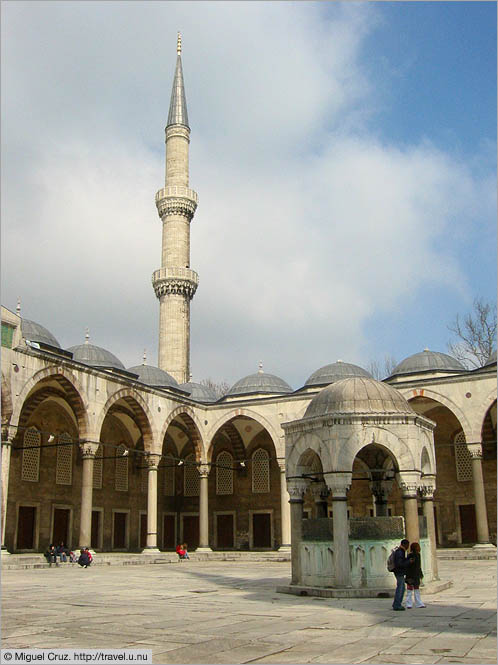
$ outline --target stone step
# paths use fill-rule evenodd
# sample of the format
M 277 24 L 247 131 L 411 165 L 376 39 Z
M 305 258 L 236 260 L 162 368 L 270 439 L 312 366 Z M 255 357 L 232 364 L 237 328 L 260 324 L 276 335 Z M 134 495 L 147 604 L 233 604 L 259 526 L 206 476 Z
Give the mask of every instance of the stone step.
M 488 547 L 449 548 L 439 549 L 437 551 L 437 556 L 438 560 L 491 560 L 497 558 L 497 548 L 492 545 Z

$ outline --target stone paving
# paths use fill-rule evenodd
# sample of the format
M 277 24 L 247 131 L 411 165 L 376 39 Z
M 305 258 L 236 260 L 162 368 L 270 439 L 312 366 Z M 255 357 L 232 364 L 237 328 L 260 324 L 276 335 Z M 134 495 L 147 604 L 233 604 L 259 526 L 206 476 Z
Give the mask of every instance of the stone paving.
M 44 569 L 4 570 L 2 574 L 2 648 L 147 648 L 152 650 L 154 663 L 214 664 L 259 663 L 414 663 L 496 663 L 496 561 L 440 561 L 440 577 L 453 580 L 453 587 L 426 598 L 427 608 L 398 612 L 391 611 L 392 599 L 339 599 L 299 597 L 275 593 L 275 587 L 288 582 L 291 565 L 287 562 L 191 562 L 123 567 L 96 567 L 85 569 L 70 564 Z

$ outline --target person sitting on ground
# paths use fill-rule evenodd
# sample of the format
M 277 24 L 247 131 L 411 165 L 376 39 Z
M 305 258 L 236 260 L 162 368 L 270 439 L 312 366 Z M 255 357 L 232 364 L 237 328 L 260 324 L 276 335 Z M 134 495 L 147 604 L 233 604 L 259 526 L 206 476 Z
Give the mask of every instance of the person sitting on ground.
M 60 559 L 61 563 L 63 562 L 67 562 L 67 555 L 69 551 L 65 546 L 63 541 L 61 541 L 61 542 L 55 549 L 56 554 Z
M 91 565 L 92 559 L 91 553 L 89 552 L 88 548 L 84 547 L 80 550 L 80 555 L 78 559 L 78 564 L 83 567 L 87 568 Z
M 184 552 L 184 558 L 186 559 L 190 559 L 188 552 L 188 547 L 187 543 L 183 543 L 182 546 L 182 548 Z
M 184 545 L 182 544 L 178 544 L 176 548 L 176 551 L 180 560 L 182 560 L 188 558 L 188 554 L 184 548 Z
M 72 551 L 69 552 L 69 557 L 70 563 L 74 563 L 77 562 L 77 558 L 76 554 Z
M 406 583 L 407 587 L 406 604 L 407 609 L 412 609 L 412 592 L 414 596 L 416 608 L 424 608 L 425 606 L 420 597 L 420 584 L 423 574 L 421 567 L 421 549 L 418 542 L 412 542 L 410 546 L 410 556 L 413 556 L 409 565 L 406 570 Z
M 51 568 L 53 562 L 54 563 L 55 563 L 58 567 L 56 550 L 53 544 L 51 543 L 48 547 L 46 553 L 45 551 L 45 556 Z

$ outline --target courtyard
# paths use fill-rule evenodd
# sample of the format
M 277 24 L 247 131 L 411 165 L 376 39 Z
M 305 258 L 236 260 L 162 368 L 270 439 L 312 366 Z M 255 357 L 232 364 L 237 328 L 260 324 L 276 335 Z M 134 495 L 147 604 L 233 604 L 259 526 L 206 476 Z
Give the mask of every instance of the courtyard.
M 287 562 L 191 562 L 130 566 L 97 566 L 87 569 L 68 564 L 51 568 L 2 571 L 2 648 L 110 648 L 151 649 L 154 663 L 465 663 L 496 664 L 496 561 L 440 561 L 440 578 L 453 580 L 453 587 L 434 595 L 422 596 L 428 607 L 397 613 L 391 610 L 392 599 L 328 599 L 277 594 L 274 588 L 289 581 L 291 565 Z

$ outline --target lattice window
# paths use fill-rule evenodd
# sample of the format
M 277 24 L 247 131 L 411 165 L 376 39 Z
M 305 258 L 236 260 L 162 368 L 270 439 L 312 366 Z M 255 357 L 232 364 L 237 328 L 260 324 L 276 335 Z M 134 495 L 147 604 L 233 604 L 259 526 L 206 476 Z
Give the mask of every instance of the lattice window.
M 233 458 L 231 454 L 225 451 L 217 455 L 216 464 L 216 495 L 233 495 Z
M 40 481 L 39 480 L 41 433 L 35 428 L 30 428 L 25 431 L 23 446 L 24 446 L 22 461 L 22 473 L 21 477 L 23 481 L 36 482 Z
M 195 454 L 190 454 L 185 458 L 184 465 L 184 496 L 199 496 L 200 492 L 200 477 L 197 466 L 195 463 Z
M 262 449 L 257 449 L 252 457 L 252 489 L 253 493 L 266 493 L 270 492 L 270 481 L 269 458 L 268 453 Z
M 99 445 L 94 459 L 93 472 L 93 489 L 102 489 L 103 467 L 103 446 Z
M 463 430 L 456 435 L 454 440 L 455 450 L 455 458 L 457 479 L 459 482 L 463 482 L 472 480 L 472 460 L 466 444 L 465 435 Z
M 57 450 L 56 475 L 56 484 L 63 485 L 72 485 L 72 470 L 73 448 L 71 436 L 67 433 L 63 433 L 58 438 L 58 443 L 63 445 L 58 445 Z
M 163 477 L 163 484 L 164 496 L 175 496 L 175 468 L 176 464 L 174 458 L 170 456 L 166 456 Z
M 145 493 L 146 494 L 148 490 L 148 468 L 142 468 L 140 469 L 141 475 L 141 493 Z
M 116 491 L 128 491 L 128 457 L 123 455 L 127 449 L 124 444 L 120 444 L 116 451 L 115 483 L 115 487 Z

